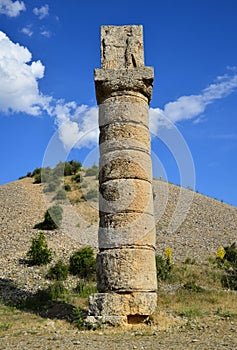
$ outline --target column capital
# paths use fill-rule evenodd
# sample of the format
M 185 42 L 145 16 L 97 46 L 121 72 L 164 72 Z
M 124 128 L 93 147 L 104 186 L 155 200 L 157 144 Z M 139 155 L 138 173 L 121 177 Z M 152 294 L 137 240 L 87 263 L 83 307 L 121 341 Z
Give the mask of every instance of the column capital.
M 144 67 L 130 68 L 126 68 L 114 69 L 110 68 L 104 69 L 94 69 L 94 76 L 96 91 L 96 96 L 98 104 L 101 104 L 107 98 L 121 94 L 121 92 L 126 95 L 126 94 L 139 93 L 146 97 L 149 104 L 152 96 L 152 92 L 154 76 L 154 71 L 153 67 L 142 66 Z

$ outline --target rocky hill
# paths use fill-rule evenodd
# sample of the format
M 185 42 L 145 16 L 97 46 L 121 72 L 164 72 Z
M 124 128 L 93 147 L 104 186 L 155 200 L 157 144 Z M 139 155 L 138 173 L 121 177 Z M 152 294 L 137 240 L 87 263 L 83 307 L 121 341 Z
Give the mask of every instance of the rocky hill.
M 157 225 L 157 253 L 162 254 L 165 247 L 172 246 L 174 259 L 183 261 L 187 257 L 205 261 L 210 255 L 214 255 L 218 247 L 237 240 L 237 208 L 177 186 L 158 180 L 154 180 L 154 191 L 155 213 Z M 22 263 L 31 243 L 31 239 L 37 235 L 38 231 L 32 227 L 43 219 L 46 208 L 46 198 L 43 193 L 41 184 L 33 184 L 32 178 L 24 178 L 24 179 L 7 184 L 0 187 L 0 247 L 1 251 L 0 262 L 0 272 L 1 284 L 5 280 L 17 281 L 20 288 L 32 291 L 37 290 L 39 283 L 43 286 L 49 282 L 43 278 L 44 268 L 27 267 Z M 84 245 L 91 246 L 96 250 L 97 244 L 98 216 L 97 205 L 95 201 L 75 201 L 76 191 L 72 191 L 69 196 L 71 200 L 60 204 L 63 208 L 63 223 L 59 230 L 47 231 L 48 246 L 56 252 L 55 259 L 61 257 L 66 260 L 73 251 Z

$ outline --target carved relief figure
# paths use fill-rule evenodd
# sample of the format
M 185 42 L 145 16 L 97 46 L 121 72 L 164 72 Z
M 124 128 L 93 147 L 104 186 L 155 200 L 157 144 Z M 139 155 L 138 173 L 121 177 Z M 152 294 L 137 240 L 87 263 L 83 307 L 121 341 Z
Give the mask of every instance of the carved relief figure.
M 142 33 L 138 32 L 134 32 L 133 27 L 120 27 L 119 31 L 118 28 L 111 27 L 111 28 L 104 30 L 103 37 L 101 42 L 102 64 L 102 68 L 112 68 L 116 69 L 121 68 L 134 68 L 144 66 L 144 55 L 143 48 Z M 115 30 L 117 32 L 117 36 L 113 35 Z

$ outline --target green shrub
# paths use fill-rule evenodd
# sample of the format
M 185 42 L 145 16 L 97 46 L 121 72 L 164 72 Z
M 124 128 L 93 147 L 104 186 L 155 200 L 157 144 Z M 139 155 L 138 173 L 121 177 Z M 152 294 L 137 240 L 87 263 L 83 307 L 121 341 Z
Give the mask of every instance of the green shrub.
M 196 262 L 195 258 L 186 257 L 184 263 L 185 264 L 190 265 L 194 265 Z
M 33 177 L 37 174 L 41 174 L 41 172 L 42 168 L 35 168 L 31 174 L 31 177 Z
M 74 174 L 79 171 L 82 167 L 82 163 L 78 161 L 71 160 L 69 163 L 70 163 L 72 170 L 72 174 Z
M 65 294 L 67 290 L 64 286 L 62 282 L 58 281 L 48 287 L 46 291 L 46 292 L 48 295 L 50 300 L 55 300 L 61 297 Z
M 194 292 L 199 293 L 206 291 L 203 289 L 205 288 L 200 287 L 202 286 L 197 285 L 195 281 L 190 281 L 192 282 L 187 282 L 187 283 L 183 285 L 183 289 Z
M 47 168 L 42 168 L 41 173 L 41 182 L 45 182 L 50 183 L 48 182 L 53 182 L 55 181 L 55 177 L 51 168 L 49 167 L 45 167 Z
M 99 171 L 99 167 L 97 165 L 93 165 L 92 168 L 88 168 L 85 173 L 85 176 L 94 176 L 98 177 Z
M 54 182 L 51 182 L 47 184 L 48 185 L 44 187 L 44 192 L 54 192 L 57 188 L 58 184 Z
M 222 286 L 225 288 L 227 288 L 233 290 L 237 290 L 237 268 L 233 269 L 226 269 L 224 274 L 221 279 Z
M 82 182 L 82 178 L 80 174 L 77 174 L 72 177 L 72 181 L 77 182 L 75 183 L 79 183 Z
M 235 266 L 237 269 L 237 249 L 236 244 L 235 242 L 228 246 L 224 247 L 225 253 L 224 260 L 227 260 L 231 265 L 233 267 Z
M 165 281 L 168 277 L 169 276 L 172 269 L 172 265 L 170 261 L 170 259 L 166 258 L 166 259 L 159 255 L 156 255 L 156 263 L 157 277 L 158 281 Z
M 38 173 L 34 175 L 34 184 L 38 184 L 41 183 L 41 173 Z
M 90 190 L 89 190 L 85 196 L 87 200 L 98 200 L 98 190 L 96 189 L 92 189 Z
M 88 187 L 88 183 L 86 182 L 82 182 L 81 184 L 81 188 L 87 188 Z
M 85 327 L 85 325 L 84 325 L 87 314 L 85 311 L 84 311 L 79 307 L 75 307 L 73 311 L 73 324 L 79 329 L 84 329 Z
M 216 257 L 216 262 L 218 267 L 223 269 L 224 267 L 225 271 L 221 279 L 222 286 L 225 288 L 231 289 L 233 290 L 237 290 L 237 249 L 235 241 L 234 243 L 221 249 L 219 247 L 218 252 L 218 253 Z M 223 250 L 223 254 L 220 258 L 220 252 L 222 252 Z
M 71 191 L 71 186 L 69 184 L 65 184 L 64 187 L 65 191 Z
M 36 183 L 49 182 L 53 180 L 53 173 L 51 168 L 49 167 L 45 167 L 47 168 L 37 168 L 31 173 L 31 177 L 34 177 L 34 183 Z
M 67 198 L 65 190 L 61 189 L 57 192 L 57 193 L 53 199 L 56 200 L 65 200 Z
M 63 210 L 60 206 L 56 205 L 54 205 L 46 211 L 44 217 L 44 221 L 35 225 L 34 228 L 38 229 L 47 230 L 53 230 L 59 228 L 59 227 L 61 224 L 62 220 L 62 216 Z
M 81 163 L 73 160 L 72 160 L 68 162 L 59 162 L 54 169 L 54 174 L 56 174 L 62 176 L 68 176 L 76 174 L 80 169 L 82 165 Z
M 52 260 L 53 254 L 51 250 L 48 247 L 45 234 L 42 232 L 40 232 L 37 237 L 32 239 L 32 243 L 30 248 L 28 252 L 27 253 L 27 257 L 29 258 L 33 265 L 45 265 L 49 263 Z
M 79 281 L 75 289 L 75 290 L 79 295 L 80 297 L 85 298 L 90 297 L 88 296 L 94 293 L 97 293 L 97 287 L 94 285 L 90 285 L 86 283 L 83 281 Z
M 64 164 L 64 176 L 68 176 L 72 175 L 72 167 L 70 163 L 66 162 Z
M 58 262 L 56 262 L 54 266 L 50 267 L 49 272 L 48 272 L 46 277 L 50 279 L 54 279 L 58 281 L 62 281 L 67 279 L 69 273 L 69 269 L 68 265 L 65 264 L 61 261 L 63 260 L 58 260 Z
M 96 262 L 92 248 L 88 247 L 84 247 L 76 251 L 71 255 L 70 260 L 70 264 L 69 269 L 70 273 L 74 275 L 78 275 L 82 278 L 89 279 L 93 276 L 95 275 L 96 267 Z

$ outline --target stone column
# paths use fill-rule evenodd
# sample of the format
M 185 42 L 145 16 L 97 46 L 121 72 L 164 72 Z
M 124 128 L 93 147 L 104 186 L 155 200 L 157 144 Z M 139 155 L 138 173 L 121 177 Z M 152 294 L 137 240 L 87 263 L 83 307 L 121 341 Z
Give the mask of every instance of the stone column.
M 90 296 L 89 307 L 89 315 L 106 323 L 135 323 L 144 321 L 155 309 L 157 298 L 156 293 L 157 285 L 155 259 L 155 225 L 153 213 L 152 178 L 152 169 L 150 153 L 150 141 L 148 107 L 151 98 L 153 79 L 153 67 L 144 67 L 144 55 L 142 26 L 130 26 L 101 26 L 101 69 L 96 69 L 94 74 L 97 100 L 99 107 L 100 147 L 100 173 L 99 177 L 100 193 L 99 208 L 100 216 L 99 239 L 99 252 L 97 256 L 97 285 L 99 293 Z

